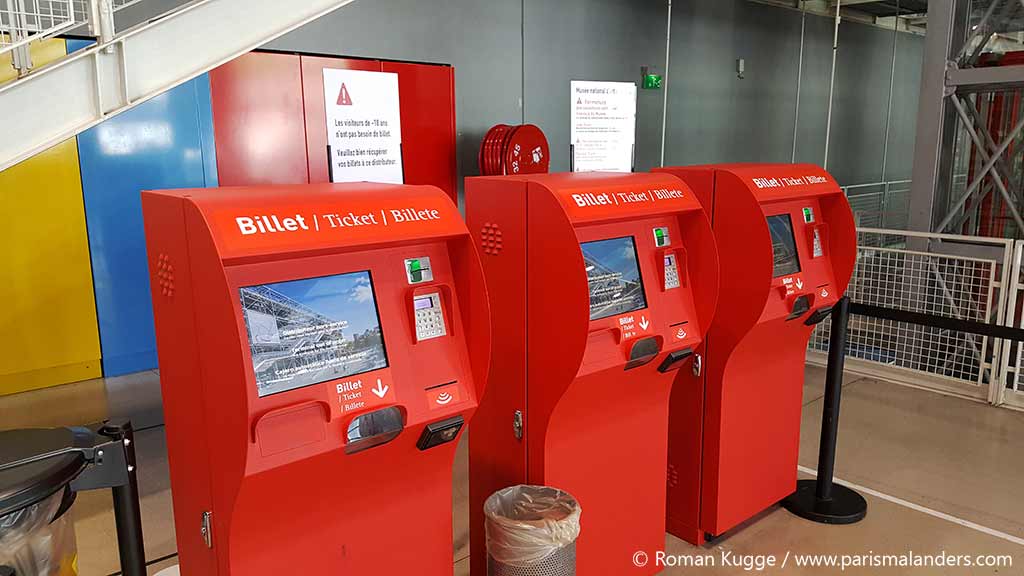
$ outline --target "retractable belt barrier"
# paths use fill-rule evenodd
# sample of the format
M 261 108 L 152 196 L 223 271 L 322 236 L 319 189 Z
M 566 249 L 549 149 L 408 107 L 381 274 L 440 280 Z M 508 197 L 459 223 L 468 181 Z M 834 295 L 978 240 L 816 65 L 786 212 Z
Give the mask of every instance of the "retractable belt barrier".
M 853 302 L 844 295 L 831 310 L 831 325 L 817 475 L 816 479 L 799 480 L 796 492 L 783 501 L 783 505 L 794 514 L 813 521 L 830 524 L 847 524 L 857 522 L 866 516 L 867 503 L 863 497 L 849 488 L 833 482 L 845 356 L 847 345 L 849 315 L 853 314 L 880 319 L 909 323 L 939 329 L 950 330 L 1003 339 L 1024 342 L 1024 329 L 1015 328 Z

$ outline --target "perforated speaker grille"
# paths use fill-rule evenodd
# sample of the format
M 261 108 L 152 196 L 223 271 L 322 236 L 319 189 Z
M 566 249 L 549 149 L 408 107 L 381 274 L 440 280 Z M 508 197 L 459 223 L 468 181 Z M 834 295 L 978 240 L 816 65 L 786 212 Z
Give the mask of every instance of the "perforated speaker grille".
M 668 487 L 673 488 L 677 487 L 679 482 L 679 476 L 677 468 L 673 464 L 669 463 L 667 470 L 667 483 Z
M 175 282 L 174 267 L 170 261 L 170 257 L 165 254 L 160 254 L 158 257 L 156 279 L 162 295 L 168 298 L 173 297 L 175 290 Z
M 488 555 L 488 576 L 576 576 L 576 546 L 575 542 L 558 550 L 534 566 L 525 567 L 511 566 L 499 563 Z
M 502 232 L 497 224 L 485 223 L 481 231 L 481 248 L 485 255 L 497 255 L 502 251 L 503 245 Z

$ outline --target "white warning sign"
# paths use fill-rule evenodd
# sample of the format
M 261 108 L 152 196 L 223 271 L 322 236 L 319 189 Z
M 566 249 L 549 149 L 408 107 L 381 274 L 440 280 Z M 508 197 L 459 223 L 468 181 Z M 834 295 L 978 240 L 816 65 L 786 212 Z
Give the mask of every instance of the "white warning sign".
M 327 137 L 331 178 L 333 182 L 365 181 L 391 183 L 403 183 L 401 144 L 400 106 L 397 74 L 380 72 L 325 68 L 323 72 Z

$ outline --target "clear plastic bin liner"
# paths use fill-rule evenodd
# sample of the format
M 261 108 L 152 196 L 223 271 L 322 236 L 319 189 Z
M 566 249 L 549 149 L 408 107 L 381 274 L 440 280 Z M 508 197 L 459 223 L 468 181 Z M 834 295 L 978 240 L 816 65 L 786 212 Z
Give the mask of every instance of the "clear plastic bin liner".
M 77 549 L 73 524 L 66 512 L 54 520 L 55 515 L 60 511 L 64 491 L 62 490 L 40 502 L 0 517 L 0 567 L 11 567 L 17 576 L 77 576 Z
M 486 500 L 484 508 L 488 556 L 498 563 L 507 566 L 526 567 L 538 565 L 551 555 L 574 543 L 580 532 L 580 508 L 574 497 L 559 489 L 541 486 L 519 485 L 497 491 Z

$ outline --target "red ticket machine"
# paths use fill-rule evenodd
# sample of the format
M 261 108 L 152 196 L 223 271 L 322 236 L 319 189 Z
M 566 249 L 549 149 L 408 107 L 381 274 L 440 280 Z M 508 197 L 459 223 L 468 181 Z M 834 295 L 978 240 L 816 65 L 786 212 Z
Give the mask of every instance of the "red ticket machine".
M 674 476 L 669 482 L 667 524 L 670 533 L 698 545 L 708 536 L 718 536 L 796 491 L 805 351 L 815 325 L 825 319 L 851 278 L 856 256 L 856 234 L 853 216 L 845 196 L 831 175 L 815 165 L 785 165 L 703 166 L 657 169 L 683 178 L 695 192 L 711 217 L 721 261 L 721 304 L 707 335 L 706 371 L 701 381 L 687 385 L 677 381 L 672 400 L 668 462 Z M 694 390 L 703 390 L 704 409 L 694 410 Z
M 157 333 L 178 546 L 183 574 L 194 576 L 309 574 L 452 575 L 451 481 L 456 441 L 482 393 L 489 360 L 489 321 L 481 262 L 460 213 L 445 193 L 432 186 L 373 185 L 360 183 L 159 191 L 142 194 Z
M 718 289 L 717 257 L 709 222 L 695 196 L 683 182 L 671 175 L 590 173 L 468 178 L 465 185 L 468 226 L 482 248 L 494 329 L 489 389 L 470 432 L 471 559 L 473 575 L 487 574 L 482 504 L 497 489 L 521 483 L 548 485 L 566 490 L 576 497 L 582 507 L 582 530 L 577 544 L 578 574 L 592 576 L 656 573 L 655 552 L 663 549 L 669 394 L 677 371 L 688 370 L 714 312 Z M 637 551 L 650 555 L 647 565 L 639 568 L 633 561 Z

